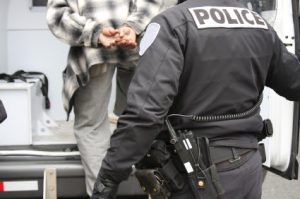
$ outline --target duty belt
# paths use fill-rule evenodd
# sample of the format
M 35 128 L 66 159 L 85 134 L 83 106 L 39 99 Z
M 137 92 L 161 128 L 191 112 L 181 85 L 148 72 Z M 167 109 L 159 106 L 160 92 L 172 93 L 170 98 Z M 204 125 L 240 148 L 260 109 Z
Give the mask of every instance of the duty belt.
M 211 146 L 210 149 L 210 153 L 212 161 L 215 164 L 217 164 L 221 162 L 228 161 L 231 163 L 232 163 L 241 159 L 241 156 L 253 150 L 253 149 L 242 148 L 230 147 L 217 147 Z

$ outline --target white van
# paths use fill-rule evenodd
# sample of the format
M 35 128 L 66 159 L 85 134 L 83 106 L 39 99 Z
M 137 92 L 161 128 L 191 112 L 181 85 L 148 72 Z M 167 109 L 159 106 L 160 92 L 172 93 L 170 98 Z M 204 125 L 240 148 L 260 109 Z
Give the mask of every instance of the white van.
M 61 99 L 62 79 L 62 72 L 64 68 L 68 51 L 68 46 L 57 40 L 50 32 L 46 24 L 46 7 L 47 0 L 1 0 L 0 5 L 0 73 L 11 74 L 18 70 L 43 72 L 47 77 L 49 85 L 47 90 L 51 103 L 51 109 L 45 109 L 45 98 L 41 90 L 41 86 L 45 86 L 45 77 L 41 75 L 26 82 L 21 80 L 9 83 L 0 79 L 0 97 L 6 109 L 8 117 L 6 121 L 0 124 L 0 199 L 19 198 L 45 198 L 45 194 L 49 187 L 56 191 L 59 198 L 78 197 L 86 197 L 83 170 L 72 130 L 72 114 L 71 121 L 67 122 Z M 287 101 L 266 87 L 264 94 L 264 100 L 261 106 L 262 117 L 272 120 L 274 130 L 273 137 L 264 140 L 267 158 L 264 166 L 269 170 L 288 179 L 298 179 L 298 164 L 297 160 L 299 137 L 299 103 Z M 249 7 L 252 1 L 258 1 L 259 11 L 264 18 L 273 26 L 290 52 L 299 57 L 300 48 L 298 0 L 242 0 L 249 1 Z M 119 187 L 119 195 L 143 195 L 135 178 L 131 177 Z M 111 99 L 113 103 L 115 97 L 114 92 Z M 112 104 L 108 108 L 112 110 Z

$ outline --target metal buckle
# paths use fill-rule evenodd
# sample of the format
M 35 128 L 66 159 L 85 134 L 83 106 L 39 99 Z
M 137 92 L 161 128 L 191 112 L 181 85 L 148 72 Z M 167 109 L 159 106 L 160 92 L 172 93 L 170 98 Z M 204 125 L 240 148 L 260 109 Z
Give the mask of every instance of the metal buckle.
M 233 159 L 229 160 L 227 160 L 231 163 L 233 163 L 241 159 L 241 157 L 236 151 L 234 147 L 231 148 L 232 151 Z
M 241 159 L 241 156 L 239 156 L 233 159 L 227 161 L 231 162 L 229 163 L 233 163 Z
M 162 176 L 158 171 L 155 171 L 153 172 L 154 176 L 160 185 L 164 185 L 165 181 L 165 180 Z

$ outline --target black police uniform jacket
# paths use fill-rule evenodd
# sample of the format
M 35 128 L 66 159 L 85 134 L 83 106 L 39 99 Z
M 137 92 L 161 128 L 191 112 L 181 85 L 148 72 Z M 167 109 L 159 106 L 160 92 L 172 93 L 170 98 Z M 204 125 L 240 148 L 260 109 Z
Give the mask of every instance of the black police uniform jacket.
M 247 9 L 236 0 L 190 0 L 169 9 L 155 17 L 150 24 L 140 45 L 140 52 L 141 56 L 136 73 L 129 88 L 127 106 L 119 120 L 117 128 L 111 138 L 111 145 L 102 164 L 102 171 L 117 181 L 125 179 L 131 171 L 131 166 L 138 162 L 147 152 L 155 138 L 159 135 L 167 135 L 164 120 L 168 114 L 201 115 L 220 115 L 244 112 L 252 108 L 257 102 L 266 84 L 280 95 L 290 100 L 300 100 L 300 66 L 296 57 L 288 52 L 273 29 L 258 14 Z M 262 119 L 258 113 L 248 118 L 215 122 L 207 122 L 175 121 L 175 128 L 184 128 L 193 129 L 197 134 L 208 137 L 217 142 L 219 140 L 226 141 L 229 146 L 251 147 L 255 148 L 257 144 L 256 134 L 262 131 Z

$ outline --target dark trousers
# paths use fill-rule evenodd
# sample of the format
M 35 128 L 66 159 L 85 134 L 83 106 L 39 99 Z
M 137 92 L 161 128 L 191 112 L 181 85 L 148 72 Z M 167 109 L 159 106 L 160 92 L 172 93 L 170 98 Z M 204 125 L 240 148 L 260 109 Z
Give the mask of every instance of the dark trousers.
M 249 157 L 245 157 L 248 159 L 242 164 L 238 164 L 238 162 L 233 163 L 239 166 L 229 170 L 218 172 L 219 176 L 222 185 L 225 190 L 225 194 L 217 198 L 203 198 L 204 199 L 261 199 L 262 189 L 262 168 L 261 157 L 258 151 L 249 154 Z M 189 186 L 187 181 L 186 185 L 183 190 L 177 193 L 172 193 L 171 199 L 196 199 L 193 194 Z M 219 168 L 222 170 L 224 168 Z M 196 198 L 199 199 L 203 199 L 201 198 Z
M 122 113 L 126 105 L 127 101 L 127 93 L 130 83 L 135 72 L 135 67 L 127 68 L 123 68 L 120 66 L 117 67 L 116 80 L 116 99 L 113 112 L 118 116 Z

